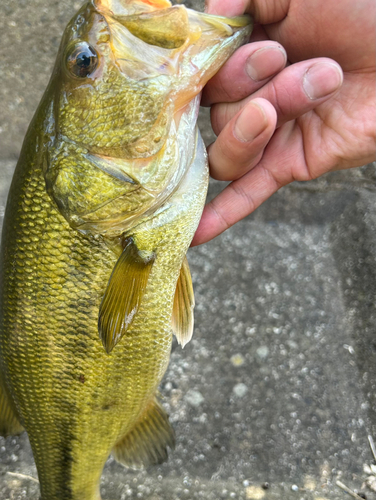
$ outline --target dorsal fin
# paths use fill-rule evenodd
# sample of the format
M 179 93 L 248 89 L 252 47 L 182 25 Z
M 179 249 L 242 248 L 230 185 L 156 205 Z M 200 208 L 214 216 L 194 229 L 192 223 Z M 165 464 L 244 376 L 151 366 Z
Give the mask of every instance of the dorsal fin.
M 155 258 L 155 254 L 151 254 L 148 258 L 141 256 L 139 251 L 132 238 L 126 238 L 124 249 L 115 266 L 109 281 L 99 309 L 99 316 L 98 325 L 99 335 L 107 352 L 110 353 L 113 348 L 122 338 L 131 324 L 140 306 L 143 295 L 145 291 L 151 269 Z
M 10 435 L 17 435 L 22 433 L 24 429 L 20 423 L 13 403 L 6 389 L 2 380 L 0 378 L 0 436 L 6 437 Z M 1 373 L 0 377 L 2 377 Z
M 156 400 L 152 403 L 131 431 L 126 434 L 114 447 L 113 452 L 114 458 L 125 466 L 136 469 L 142 468 L 147 466 L 160 464 L 167 460 L 168 456 L 167 447 L 174 449 L 175 445 L 175 437 L 174 432 L 168 420 L 168 416 L 164 410 Z
M 195 303 L 194 298 L 194 294 L 191 275 L 187 258 L 185 257 L 181 268 L 180 275 L 178 279 L 174 299 L 172 319 L 172 329 L 179 343 L 184 347 L 192 338 L 194 322 L 194 312 L 193 314 Z

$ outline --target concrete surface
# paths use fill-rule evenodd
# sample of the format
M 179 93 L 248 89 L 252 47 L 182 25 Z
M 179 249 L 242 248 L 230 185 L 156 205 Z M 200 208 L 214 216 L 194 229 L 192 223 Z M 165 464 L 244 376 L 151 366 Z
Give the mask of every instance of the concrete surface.
M 191 250 L 189 255 L 196 295 L 196 326 L 192 342 L 183 350 L 174 344 L 170 366 L 160 389 L 177 434 L 177 447 L 167 464 L 146 471 L 130 472 L 109 458 L 102 479 L 103 500 L 251 499 L 280 500 L 343 500 L 352 498 L 335 484 L 338 479 L 369 500 L 376 499 L 376 494 L 365 484 L 368 474 L 362 468 L 373 463 L 367 435 L 376 436 L 376 306 L 376 209 L 375 205 L 376 173 L 374 164 L 361 169 L 330 174 L 314 182 L 296 184 L 283 189 L 252 215 L 209 244 Z M 3 15 L 0 20 L 0 212 L 2 219 L 8 186 L 26 127 L 46 85 L 62 30 L 79 3 L 72 0 L 15 0 L 3 3 Z M 37 476 L 27 436 L 0 440 L 0 500 L 39 499 Z M 206 142 L 213 140 L 206 110 L 200 118 Z M 223 186 L 215 181 L 211 186 L 209 196 L 214 196 Z

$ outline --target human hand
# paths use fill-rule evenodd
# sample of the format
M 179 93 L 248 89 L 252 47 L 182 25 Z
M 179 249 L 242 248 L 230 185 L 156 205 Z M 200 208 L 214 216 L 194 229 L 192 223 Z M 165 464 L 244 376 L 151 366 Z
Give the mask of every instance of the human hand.
M 376 5 L 374 0 L 309 0 L 208 0 L 208 12 L 220 15 L 238 15 L 244 12 L 250 13 L 258 24 L 248 45 L 241 47 L 206 86 L 203 95 L 203 105 L 211 106 L 212 127 L 219 138 L 208 149 L 211 174 L 215 179 L 232 181 L 219 195 L 206 206 L 192 245 L 198 245 L 213 238 L 249 214 L 281 187 L 296 180 L 303 181 L 311 180 L 329 171 L 360 166 L 374 160 L 376 134 L 375 23 Z M 283 70 L 286 60 L 284 48 L 287 54 L 288 65 Z

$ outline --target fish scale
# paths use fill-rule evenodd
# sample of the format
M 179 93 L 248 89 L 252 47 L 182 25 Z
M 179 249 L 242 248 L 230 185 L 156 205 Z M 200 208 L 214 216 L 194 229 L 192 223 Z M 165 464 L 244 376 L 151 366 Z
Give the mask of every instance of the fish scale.
M 124 89 L 124 84 L 115 72 L 114 68 L 110 67 L 108 76 L 101 84 L 95 100 L 91 93 L 97 89 L 83 89 L 72 97 L 67 87 L 67 95 L 61 104 L 62 120 L 61 132 L 79 143 L 84 138 L 86 144 L 99 148 L 118 147 L 133 142 L 150 131 L 163 107 L 168 89 L 158 83 L 158 79 L 148 85 L 143 83 L 136 85 L 132 83 Z M 106 115 L 102 112 L 106 108 Z
M 174 448 L 174 434 L 166 414 L 156 399 L 156 391 L 169 362 L 173 329 L 180 343 L 185 344 L 192 334 L 192 310 L 194 302 L 189 267 L 184 258 L 200 218 L 206 196 L 208 171 L 205 148 L 195 126 L 199 100 L 195 97 L 203 85 L 250 33 L 249 18 L 224 19 L 186 12 L 185 7 L 168 7 L 168 2 L 134 1 L 129 3 L 132 30 L 137 33 L 133 16 L 144 15 L 140 41 L 123 24 L 127 6 L 110 0 L 94 0 L 85 4 L 66 29 L 51 81 L 27 133 L 9 193 L 3 228 L 0 267 L 0 432 L 5 436 L 27 430 L 38 472 L 42 500 L 100 500 L 99 483 L 104 464 L 110 453 L 125 466 L 139 468 L 166 461 L 168 448 Z M 114 64 L 110 34 L 116 24 L 116 58 L 124 51 L 121 65 Z M 123 63 L 129 55 L 130 40 L 143 54 L 133 53 L 128 68 Z M 153 58 L 175 62 L 169 66 L 169 77 L 164 64 L 156 64 Z M 166 14 L 170 23 L 159 30 Z M 69 59 L 69 53 L 80 54 L 81 59 Z M 156 67 L 162 70 L 163 78 L 156 77 Z

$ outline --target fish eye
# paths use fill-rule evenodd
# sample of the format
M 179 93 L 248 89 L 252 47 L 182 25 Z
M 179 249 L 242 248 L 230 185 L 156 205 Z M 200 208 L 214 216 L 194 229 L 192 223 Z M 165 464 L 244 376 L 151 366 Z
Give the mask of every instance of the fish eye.
M 98 65 L 98 56 L 95 50 L 86 42 L 80 42 L 70 49 L 67 55 L 66 60 L 67 68 L 72 75 L 79 78 L 85 78 L 90 76 L 94 72 Z

